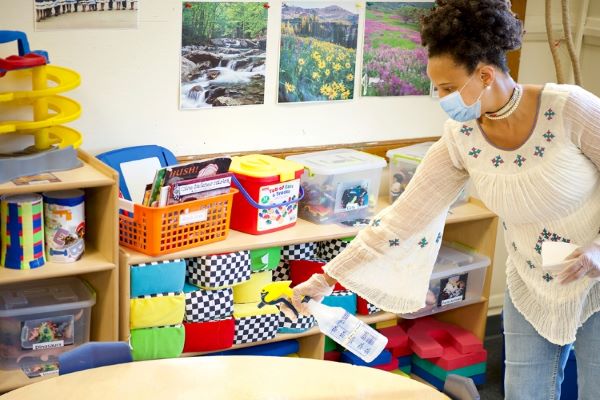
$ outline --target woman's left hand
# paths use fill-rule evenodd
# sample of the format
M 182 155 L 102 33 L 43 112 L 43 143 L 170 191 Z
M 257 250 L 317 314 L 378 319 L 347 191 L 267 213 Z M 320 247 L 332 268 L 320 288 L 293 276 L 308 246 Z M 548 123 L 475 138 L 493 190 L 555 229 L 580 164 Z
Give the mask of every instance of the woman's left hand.
M 590 278 L 597 279 L 600 277 L 600 244 L 595 243 L 584 249 L 579 249 L 572 253 L 568 258 L 576 258 L 573 262 L 558 275 L 559 283 L 563 284 L 567 284 L 581 278 L 586 275 Z

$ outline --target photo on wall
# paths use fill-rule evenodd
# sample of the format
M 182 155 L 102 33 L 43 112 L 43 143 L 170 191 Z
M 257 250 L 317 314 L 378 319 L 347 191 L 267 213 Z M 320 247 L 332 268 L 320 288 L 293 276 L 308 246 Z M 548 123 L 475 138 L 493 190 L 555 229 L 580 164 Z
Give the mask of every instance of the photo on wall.
M 234 106 L 264 104 L 266 46 L 268 7 L 262 2 L 182 2 L 182 37 L 180 91 L 180 109 L 195 109 L 222 106 Z
M 433 7 L 434 2 L 367 2 L 366 11 L 362 77 L 362 96 L 396 96 L 429 95 L 431 90 L 431 83 L 426 73 L 427 59 L 427 50 L 421 45 L 420 24 L 420 18 Z
M 52 30 L 79 29 L 137 29 L 139 0 L 33 0 L 35 12 L 35 31 Z
M 355 74 L 358 21 L 359 17 L 356 2 L 332 2 L 328 1 L 314 2 L 297 2 L 286 2 L 282 4 L 281 38 L 280 55 L 278 99 L 280 103 L 345 100 L 353 99 Z

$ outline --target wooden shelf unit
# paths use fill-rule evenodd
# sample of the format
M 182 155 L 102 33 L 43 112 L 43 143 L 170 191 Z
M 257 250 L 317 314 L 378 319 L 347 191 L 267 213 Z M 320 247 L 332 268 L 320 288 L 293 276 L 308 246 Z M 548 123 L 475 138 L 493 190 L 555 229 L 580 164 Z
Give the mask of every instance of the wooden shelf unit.
M 0 267 L 0 285 L 7 285 L 21 282 L 68 276 L 76 276 L 89 282 L 96 292 L 96 303 L 92 308 L 90 334 L 90 341 L 116 341 L 118 337 L 118 208 L 117 204 L 118 194 L 118 177 L 117 173 L 84 151 L 78 150 L 78 156 L 83 163 L 81 167 L 68 171 L 52 172 L 61 182 L 34 184 L 19 186 L 11 182 L 0 184 L 0 195 L 26 193 L 73 189 L 85 189 L 85 214 L 86 219 L 85 252 L 81 260 L 73 263 L 56 263 L 48 262 L 40 268 L 31 270 L 14 270 Z M 19 369 L 14 370 L 0 370 L 0 393 L 56 376 L 52 375 L 30 379 Z
M 129 267 L 136 264 L 164 260 L 178 259 L 223 253 L 300 243 L 350 237 L 356 235 L 360 229 L 333 224 L 321 225 L 300 219 L 295 226 L 278 232 L 262 235 L 251 235 L 235 231 L 230 231 L 228 238 L 223 241 L 183 251 L 156 257 L 149 256 L 124 247 L 120 247 L 120 336 L 120 340 L 128 341 L 129 337 L 129 289 L 130 285 Z M 453 208 L 446 221 L 444 240 L 459 242 L 488 257 L 493 261 L 495 248 L 498 219 L 496 215 L 484 207 L 482 203 L 475 199 L 471 199 L 468 203 Z M 487 268 L 485 281 L 481 300 L 472 304 L 440 313 L 434 315 L 438 319 L 454 323 L 476 334 L 480 339 L 484 338 L 490 287 L 493 265 Z M 248 347 L 291 339 L 298 339 L 300 346 L 299 356 L 308 358 L 323 359 L 325 337 L 316 326 L 307 331 L 293 334 L 280 334 L 268 341 L 235 345 L 231 349 Z M 400 318 L 395 314 L 384 311 L 368 316 L 359 316 L 364 322 L 371 324 Z M 209 351 L 200 353 L 183 353 L 183 357 L 211 354 Z M 378 208 L 382 209 L 389 204 L 385 199 L 380 199 Z

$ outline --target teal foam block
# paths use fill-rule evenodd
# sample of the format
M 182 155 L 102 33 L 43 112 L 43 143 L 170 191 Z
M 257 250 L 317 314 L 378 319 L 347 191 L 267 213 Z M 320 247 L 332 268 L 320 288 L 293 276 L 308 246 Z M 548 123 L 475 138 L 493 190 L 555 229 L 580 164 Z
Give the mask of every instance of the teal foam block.
M 323 298 L 322 304 L 333 307 L 340 307 L 344 309 L 351 314 L 356 314 L 357 310 L 357 295 L 349 291 L 336 291 L 331 295 Z
M 134 265 L 130 267 L 130 294 L 132 298 L 141 296 L 161 293 L 178 292 L 183 291 L 185 281 L 186 265 L 184 260 L 174 260 L 172 261 L 165 261 Z
M 408 366 L 403 366 L 399 368 L 400 370 L 409 375 L 411 374 L 412 366 L 410 365 L 406 365 Z
M 438 366 L 430 362 L 415 355 L 412 355 L 412 365 L 418 365 L 422 369 L 426 371 L 441 380 L 445 380 L 448 374 L 453 374 L 462 376 L 469 377 L 481 374 L 485 374 L 486 370 L 486 363 L 480 363 L 457 369 L 451 370 L 445 370 Z

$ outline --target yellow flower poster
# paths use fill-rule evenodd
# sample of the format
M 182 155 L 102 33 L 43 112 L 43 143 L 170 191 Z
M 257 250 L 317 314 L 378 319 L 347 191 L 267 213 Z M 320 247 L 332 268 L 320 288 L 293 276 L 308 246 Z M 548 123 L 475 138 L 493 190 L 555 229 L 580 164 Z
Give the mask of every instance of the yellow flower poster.
M 318 101 L 348 100 L 354 98 L 354 87 L 358 22 L 359 17 L 355 2 L 287 2 L 282 5 L 281 37 L 278 98 L 280 103 Z

